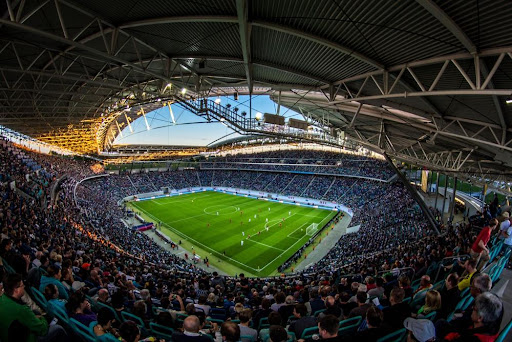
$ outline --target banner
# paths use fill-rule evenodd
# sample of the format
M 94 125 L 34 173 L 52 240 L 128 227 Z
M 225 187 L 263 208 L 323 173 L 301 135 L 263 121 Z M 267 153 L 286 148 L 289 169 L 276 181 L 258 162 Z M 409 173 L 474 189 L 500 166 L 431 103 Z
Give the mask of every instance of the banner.
M 421 183 L 421 190 L 426 193 L 427 193 L 428 177 L 430 171 L 428 170 L 422 170 Z

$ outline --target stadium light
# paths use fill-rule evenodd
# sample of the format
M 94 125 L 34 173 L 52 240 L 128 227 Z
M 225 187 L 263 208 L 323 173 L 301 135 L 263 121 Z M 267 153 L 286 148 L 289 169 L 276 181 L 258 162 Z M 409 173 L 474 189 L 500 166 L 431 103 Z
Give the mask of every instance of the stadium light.
M 187 91 L 187 89 L 186 88 L 182 88 L 181 93 L 183 95 L 185 95 Z
M 221 103 L 221 99 L 219 96 L 217 99 L 216 98 L 214 102 L 218 105 Z
M 261 112 L 257 112 L 255 116 L 255 118 L 257 121 L 261 121 L 262 117 L 263 119 L 263 114 Z
M 506 99 L 506 103 L 508 104 L 512 104 L 512 97 L 510 97 Z

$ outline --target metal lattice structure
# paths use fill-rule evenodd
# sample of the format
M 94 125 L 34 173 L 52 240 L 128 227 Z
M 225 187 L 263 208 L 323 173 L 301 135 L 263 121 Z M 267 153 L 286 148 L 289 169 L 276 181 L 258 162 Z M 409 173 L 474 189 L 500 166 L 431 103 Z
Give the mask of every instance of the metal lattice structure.
M 135 118 L 164 103 L 194 100 L 221 94 L 268 94 L 280 105 L 301 112 L 307 121 L 317 123 L 373 150 L 386 152 L 393 157 L 439 170 L 509 178 L 512 156 L 511 105 L 506 103 L 512 94 L 512 3 L 508 1 L 456 0 L 452 1 L 412 0 L 395 2 L 335 0 L 324 1 L 216 0 L 202 1 L 126 0 L 122 2 L 109 0 L 5 0 L 0 12 L 0 124 L 30 136 L 80 152 L 93 153 L 108 149 L 116 135 Z M 187 88 L 187 95 L 178 93 L 181 88 Z

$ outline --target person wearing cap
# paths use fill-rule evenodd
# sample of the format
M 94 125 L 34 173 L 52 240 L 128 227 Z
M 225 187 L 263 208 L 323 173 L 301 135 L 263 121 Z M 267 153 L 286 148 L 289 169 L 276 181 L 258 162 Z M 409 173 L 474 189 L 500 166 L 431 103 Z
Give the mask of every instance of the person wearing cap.
M 500 227 L 501 232 L 500 237 L 501 235 L 504 239 L 504 243 L 502 248 L 504 249 L 504 253 L 506 254 L 508 250 L 512 250 L 512 226 L 511 221 L 512 219 L 508 218 L 508 213 L 509 212 L 505 212 L 503 216 L 507 217 L 507 219 L 503 221 Z
M 436 332 L 435 327 L 432 321 L 426 319 L 422 319 L 406 318 L 403 324 L 408 332 L 407 338 L 407 342 L 431 342 L 436 341 Z

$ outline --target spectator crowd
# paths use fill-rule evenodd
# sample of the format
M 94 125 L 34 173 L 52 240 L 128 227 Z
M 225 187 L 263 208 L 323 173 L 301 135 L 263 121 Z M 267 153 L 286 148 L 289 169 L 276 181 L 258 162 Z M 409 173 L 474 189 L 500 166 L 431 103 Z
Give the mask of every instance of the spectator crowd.
M 236 170 L 195 170 L 102 177 L 79 183 L 86 175 L 92 174 L 91 163 L 57 156 L 42 156 L 0 139 L 0 227 L 1 231 L 0 256 L 3 285 L 0 301 L 0 341 L 67 341 L 80 339 L 79 327 L 92 327 L 86 331 L 99 340 L 110 338 L 131 342 L 151 337 L 179 341 L 285 341 L 290 339 L 348 341 L 372 341 L 403 328 L 412 340 L 425 341 L 444 340 L 450 341 L 495 340 L 503 317 L 503 305 L 500 298 L 491 293 L 492 279 L 479 266 L 491 237 L 501 232 L 494 223 L 476 238 L 469 225 L 443 227 L 442 236 L 432 234 L 416 204 L 401 184 L 358 179 L 356 183 L 332 176 L 323 176 L 249 172 Z M 248 278 L 241 274 L 237 277 L 209 274 L 162 248 L 146 235 L 126 229 L 121 222 L 122 212 L 117 206 L 117 201 L 127 195 L 170 186 L 177 188 L 204 186 L 203 182 L 215 185 L 255 188 L 260 185 L 285 192 L 306 186 L 300 196 L 349 201 L 359 208 L 355 218 L 362 226 L 357 233 L 344 235 L 324 259 L 306 271 L 284 277 Z M 443 268 L 442 277 L 435 283 L 439 263 L 447 257 L 468 255 L 478 253 L 478 257 Z M 455 309 L 462 297 L 468 304 Z M 52 199 L 51 188 L 56 186 L 57 196 Z M 76 186 L 77 200 L 73 195 Z

